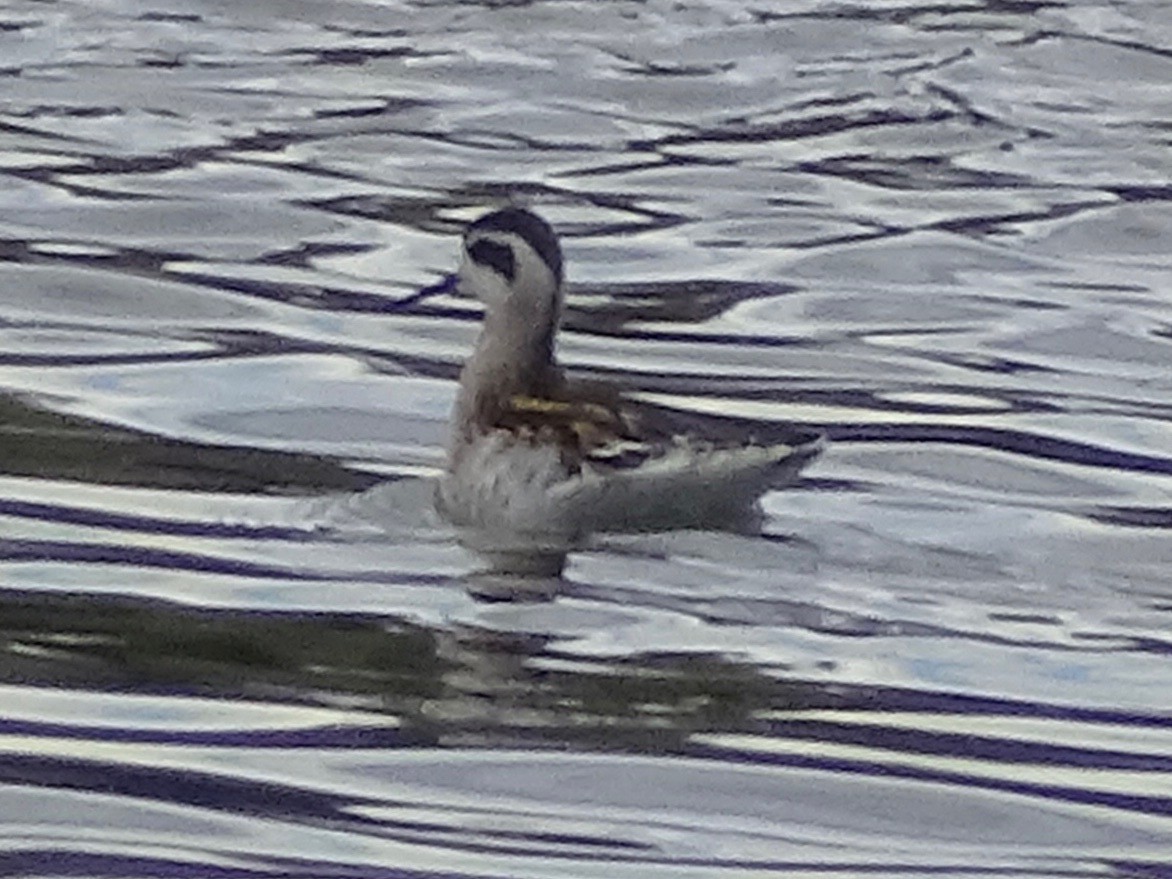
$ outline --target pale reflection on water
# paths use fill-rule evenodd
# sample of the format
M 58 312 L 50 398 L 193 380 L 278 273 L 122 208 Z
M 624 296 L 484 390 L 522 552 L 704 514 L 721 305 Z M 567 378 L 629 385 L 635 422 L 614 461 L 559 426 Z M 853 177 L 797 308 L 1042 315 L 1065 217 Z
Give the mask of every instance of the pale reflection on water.
M 1172 621 L 1172 333 L 1168 141 L 1170 16 L 1158 2 L 863 7 L 726 3 L 222 3 L 62 2 L 0 9 L 0 431 L 0 845 L 11 873 L 46 875 L 698 876 L 759 875 L 1161 875 L 1169 869 L 1169 628 Z M 689 425 L 763 439 L 791 425 L 828 434 L 833 445 L 793 489 L 766 494 L 757 531 L 610 535 L 545 554 L 541 578 L 492 574 L 435 515 L 431 500 L 456 373 L 477 328 L 473 302 L 411 297 L 453 263 L 463 221 L 508 198 L 534 203 L 564 234 L 571 282 L 561 358 L 583 376 L 617 381 Z

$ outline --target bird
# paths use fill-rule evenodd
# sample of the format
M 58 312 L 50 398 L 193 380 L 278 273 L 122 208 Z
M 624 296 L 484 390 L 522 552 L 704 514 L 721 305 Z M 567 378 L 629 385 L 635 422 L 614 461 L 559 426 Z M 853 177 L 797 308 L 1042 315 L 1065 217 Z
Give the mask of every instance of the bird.
M 791 483 L 806 464 L 822 453 L 825 438 L 813 433 L 796 441 L 759 444 L 746 438 L 712 438 L 680 431 L 678 418 L 624 396 L 615 388 L 569 380 L 557 360 L 556 343 L 564 306 L 564 259 L 558 237 L 549 224 L 531 209 L 515 205 L 492 210 L 465 227 L 459 271 L 420 293 L 449 292 L 476 297 L 484 306 L 484 318 L 473 349 L 463 366 L 451 418 L 445 466 L 436 489 L 436 507 L 456 527 L 486 534 L 559 544 L 599 532 L 639 532 L 721 527 L 752 519 L 764 492 Z

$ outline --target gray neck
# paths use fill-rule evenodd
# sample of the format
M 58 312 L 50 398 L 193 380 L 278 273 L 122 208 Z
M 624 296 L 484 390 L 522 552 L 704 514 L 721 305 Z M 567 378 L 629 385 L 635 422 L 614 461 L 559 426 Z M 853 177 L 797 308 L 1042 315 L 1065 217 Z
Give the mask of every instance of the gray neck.
M 555 362 L 554 349 L 557 317 L 539 312 L 522 313 L 510 302 L 487 312 L 474 351 L 461 372 L 456 414 L 461 429 L 456 432 L 467 437 L 478 428 L 485 429 L 496 423 L 503 410 L 513 396 L 549 397 L 560 385 L 560 373 Z

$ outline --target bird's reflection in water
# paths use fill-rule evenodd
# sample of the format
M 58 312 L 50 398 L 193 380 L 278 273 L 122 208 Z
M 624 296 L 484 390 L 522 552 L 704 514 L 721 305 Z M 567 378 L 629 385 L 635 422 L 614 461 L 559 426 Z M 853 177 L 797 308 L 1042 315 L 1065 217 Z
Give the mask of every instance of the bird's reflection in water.
M 481 566 L 469 574 L 465 581 L 469 594 L 478 599 L 489 601 L 548 601 L 556 597 L 564 581 L 562 577 L 569 552 L 582 547 L 584 541 L 579 537 L 554 533 L 532 534 L 511 533 L 472 528 L 461 528 L 456 531 L 457 541 L 477 557 Z

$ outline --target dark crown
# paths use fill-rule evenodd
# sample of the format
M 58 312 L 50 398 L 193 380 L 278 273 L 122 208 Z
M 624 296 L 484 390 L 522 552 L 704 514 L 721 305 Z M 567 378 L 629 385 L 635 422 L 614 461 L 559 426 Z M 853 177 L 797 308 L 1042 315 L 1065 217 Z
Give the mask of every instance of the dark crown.
M 514 234 L 521 238 L 541 257 L 555 277 L 559 285 L 563 279 L 563 259 L 557 236 L 549 224 L 534 213 L 519 207 L 508 207 L 488 214 L 478 219 L 469 226 L 465 235 L 466 241 L 479 232 L 505 232 Z

